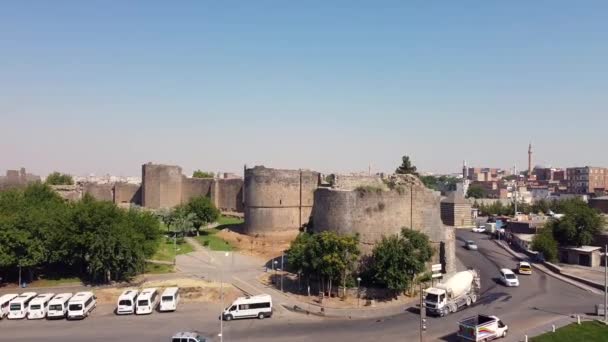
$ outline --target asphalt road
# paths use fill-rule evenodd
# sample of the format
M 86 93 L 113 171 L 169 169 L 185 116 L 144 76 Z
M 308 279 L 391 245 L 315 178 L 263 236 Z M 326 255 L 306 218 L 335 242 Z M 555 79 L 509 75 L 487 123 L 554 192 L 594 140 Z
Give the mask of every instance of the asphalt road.
M 537 271 L 530 276 L 520 276 L 520 288 L 506 288 L 496 282 L 499 269 L 503 267 L 514 268 L 517 261 L 484 235 L 459 230 L 457 237 L 462 240 L 470 239 L 478 241 L 479 251 L 469 251 L 462 248 L 463 242 L 458 242 L 457 255 L 464 265 L 478 269 L 482 277 L 482 296 L 477 305 L 443 318 L 429 318 L 426 341 L 450 341 L 455 339 L 454 333 L 459 319 L 479 313 L 495 314 L 503 319 L 510 327 L 509 340 L 517 341 L 528 330 L 574 313 L 592 312 L 594 304 L 602 301 L 603 297 L 588 292 Z M 110 306 L 99 306 L 91 317 L 82 321 L 0 321 L 0 341 L 30 341 L 41 340 L 50 342 L 95 341 L 167 341 L 175 331 L 196 329 L 214 337 L 218 341 L 220 307 L 216 305 L 188 304 L 173 313 L 154 313 L 148 316 L 114 316 Z M 243 320 L 224 323 L 224 341 L 291 341 L 295 342 L 314 341 L 416 341 L 419 335 L 418 328 L 419 324 L 417 310 L 404 308 L 404 313 L 383 319 L 344 320 L 340 319 L 324 319 L 295 315 L 291 315 L 263 320 Z

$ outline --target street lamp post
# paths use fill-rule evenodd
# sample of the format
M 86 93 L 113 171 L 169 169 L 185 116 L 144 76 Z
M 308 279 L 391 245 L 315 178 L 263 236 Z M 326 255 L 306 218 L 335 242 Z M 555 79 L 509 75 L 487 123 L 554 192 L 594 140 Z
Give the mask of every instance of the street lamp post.
M 219 336 L 220 338 L 220 342 L 223 342 L 223 333 L 224 307 L 224 300 L 223 285 L 224 271 L 224 267 L 222 264 L 220 267 L 221 272 L 220 283 L 220 291 L 221 307 L 222 313 L 221 311 L 220 324 L 220 332 Z M 225 254 L 226 258 L 227 256 L 228 258 L 229 254 L 227 251 Z
M 281 256 L 281 292 L 284 292 L 283 285 L 284 266 L 284 251 Z
M 177 249 L 176 245 L 177 235 L 175 232 L 174 237 L 174 253 L 173 264 L 175 267 L 176 263 L 176 259 Z
M 273 263 L 274 276 L 273 283 L 276 284 L 277 276 L 277 271 L 278 261 L 276 260 L 274 260 Z
M 605 254 L 604 258 L 605 268 L 605 285 L 604 304 L 604 321 L 607 325 L 608 323 L 608 272 L 608 245 L 605 245 L 605 249 L 604 254 Z
M 357 277 L 357 284 L 358 282 L 357 289 L 357 306 L 359 309 L 360 305 L 360 283 L 362 279 L 359 277 Z

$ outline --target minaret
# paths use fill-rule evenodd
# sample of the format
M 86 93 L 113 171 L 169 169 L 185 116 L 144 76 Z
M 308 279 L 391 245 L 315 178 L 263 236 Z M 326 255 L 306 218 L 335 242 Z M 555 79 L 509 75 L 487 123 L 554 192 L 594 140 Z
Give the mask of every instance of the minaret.
M 530 141 L 528 152 L 528 178 L 530 179 L 532 176 L 532 146 Z
M 468 169 L 466 164 L 466 160 L 463 160 L 463 167 L 462 171 L 463 179 L 468 179 Z

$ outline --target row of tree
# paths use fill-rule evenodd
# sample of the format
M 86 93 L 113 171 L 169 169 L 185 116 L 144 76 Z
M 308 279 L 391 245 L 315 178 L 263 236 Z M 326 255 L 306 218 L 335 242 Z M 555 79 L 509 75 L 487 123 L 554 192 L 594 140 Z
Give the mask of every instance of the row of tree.
M 288 259 L 290 268 L 309 281 L 318 281 L 320 289 L 325 289 L 331 294 L 332 285 L 336 283 L 346 286 L 353 286 L 355 274 L 361 276 L 365 282 L 385 287 L 397 294 L 409 289 L 417 276 L 424 272 L 426 263 L 430 261 L 433 254 L 433 249 L 427 236 L 420 232 L 403 228 L 400 234 L 384 237 L 374 248 L 371 256 L 360 262 L 359 236 L 355 235 L 340 235 L 328 231 L 316 234 L 302 233 L 293 241 L 288 253 Z
M 542 199 L 530 204 L 523 202 L 518 202 L 517 207 L 518 212 L 526 214 L 549 214 L 550 212 L 557 213 L 564 213 L 569 208 L 573 206 L 581 206 L 579 205 L 587 206 L 586 203 L 579 199 L 569 199 L 559 200 L 555 199 L 551 200 Z M 514 215 L 515 211 L 515 206 L 513 202 L 504 205 L 501 201 L 496 201 L 490 204 L 479 203 L 475 201 L 473 207 L 478 208 L 483 216 L 503 215 Z
M 579 199 L 569 200 L 559 201 L 551 210 L 556 209 L 553 211 L 564 215 L 560 218 L 552 219 L 546 223 L 533 240 L 532 249 L 536 251 L 541 252 L 546 260 L 553 261 L 557 259 L 559 246 L 579 246 L 591 244 L 595 236 L 601 232 L 604 228 L 605 223 L 603 218 L 598 211 L 590 207 L 583 201 Z
M 25 268 L 28 274 L 49 274 L 79 276 L 91 282 L 103 282 L 128 279 L 143 270 L 145 259 L 153 255 L 158 247 L 160 235 L 160 223 L 157 217 L 150 213 L 134 209 L 126 210 L 119 208 L 111 202 L 97 201 L 87 195 L 79 202 L 66 202 L 45 184 L 36 183 L 20 190 L 16 189 L 0 193 L 0 269 L 2 273 L 14 275 L 18 268 Z

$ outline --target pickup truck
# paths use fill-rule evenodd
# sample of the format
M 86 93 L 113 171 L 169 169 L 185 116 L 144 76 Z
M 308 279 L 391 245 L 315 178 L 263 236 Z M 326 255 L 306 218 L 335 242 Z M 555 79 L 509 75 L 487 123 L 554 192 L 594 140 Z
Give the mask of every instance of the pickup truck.
M 197 331 L 189 331 L 185 332 L 179 332 L 174 335 L 171 340 L 171 342 L 209 342 L 213 341 L 210 338 L 203 336 Z
M 461 341 L 472 341 L 476 342 L 483 341 L 487 341 L 507 336 L 508 330 L 508 326 L 501 321 L 498 317 L 494 316 L 478 314 L 479 315 L 463 319 L 459 323 L 459 329 L 457 334 Z

